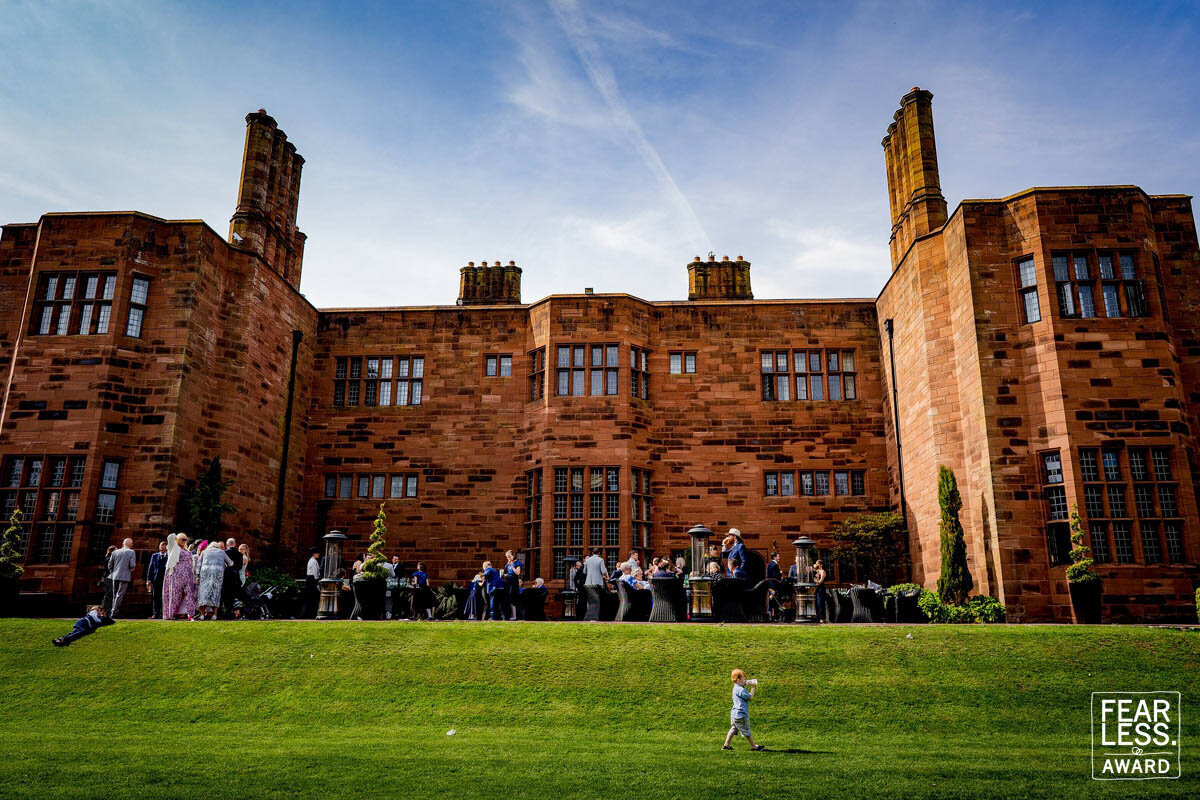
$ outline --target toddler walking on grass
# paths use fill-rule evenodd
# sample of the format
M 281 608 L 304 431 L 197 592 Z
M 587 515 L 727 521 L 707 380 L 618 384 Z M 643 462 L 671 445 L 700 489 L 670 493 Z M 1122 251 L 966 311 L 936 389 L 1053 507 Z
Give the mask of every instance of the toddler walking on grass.
M 733 706 L 731 712 L 731 726 L 722 746 L 722 750 L 732 750 L 731 743 L 735 735 L 740 734 L 746 738 L 752 751 L 760 751 L 766 749 L 761 745 L 756 745 L 752 736 L 748 718 L 748 704 L 753 697 L 758 681 L 753 679 L 748 681 L 744 671 L 740 669 L 734 669 L 731 674 L 733 685 L 732 694 Z

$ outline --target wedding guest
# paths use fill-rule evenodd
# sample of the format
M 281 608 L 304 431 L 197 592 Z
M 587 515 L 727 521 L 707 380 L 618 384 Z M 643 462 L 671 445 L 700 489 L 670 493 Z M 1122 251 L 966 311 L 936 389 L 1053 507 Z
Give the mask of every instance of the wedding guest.
M 486 586 L 487 604 L 487 619 L 494 620 L 504 620 L 503 602 L 504 582 L 501 573 L 492 566 L 491 560 L 483 562 L 482 572 Z
M 200 583 L 197 595 L 197 603 L 202 619 L 217 619 L 217 611 L 221 601 L 222 587 L 226 568 L 232 566 L 233 562 L 225 552 L 220 541 L 210 542 L 199 556 L 200 566 Z
M 504 569 L 504 576 L 510 619 L 518 619 L 523 563 L 516 557 L 514 551 L 510 550 L 505 552 L 506 562 Z
M 782 576 L 781 567 L 779 561 L 780 555 L 777 551 L 771 553 L 769 561 L 766 568 L 766 579 L 771 580 L 780 580 Z
M 464 610 L 465 618 L 471 620 L 483 619 L 486 609 L 484 578 L 482 573 L 477 573 L 471 580 L 468 596 Z
M 722 543 L 721 557 L 726 561 L 729 577 L 745 579 L 747 575 L 745 569 L 746 549 L 739 530 L 735 528 L 731 528 Z
M 132 580 L 133 571 L 137 563 L 136 552 L 132 549 L 133 541 L 130 537 L 123 540 L 122 547 L 114 551 L 109 559 L 110 573 L 113 583 L 113 595 L 111 611 L 109 616 L 115 618 Z
M 239 601 L 244 601 L 244 594 L 242 590 L 241 574 L 243 556 L 237 546 L 236 540 L 232 537 L 226 540 L 224 547 L 226 555 L 230 561 L 230 565 L 226 567 L 223 577 L 221 596 L 221 606 L 227 618 L 236 618 L 240 613 L 237 608 Z
M 314 546 L 310 551 L 310 557 L 306 565 L 304 593 L 304 606 L 301 614 L 301 618 L 315 618 L 318 612 L 320 592 L 319 583 L 322 574 L 320 562 L 321 550 Z
M 827 576 L 824 566 L 822 561 L 818 559 L 814 564 L 813 577 L 813 581 L 816 585 L 815 593 L 817 617 L 818 621 L 823 621 L 826 602 L 825 590 L 824 586 Z
M 113 583 L 111 577 L 110 561 L 112 554 L 117 548 L 115 545 L 108 545 L 101 567 L 101 574 L 100 581 L 103 592 L 102 606 L 106 611 L 112 607 L 113 593 Z
M 195 590 L 193 574 L 193 554 L 187 549 L 188 539 L 186 533 L 170 534 L 167 538 L 167 557 L 164 580 L 163 619 L 192 618 L 195 612 Z
M 104 626 L 113 624 L 113 619 L 109 617 L 103 608 L 97 605 L 93 605 L 88 608 L 88 613 L 76 621 L 71 632 L 62 637 L 53 640 L 54 645 L 60 647 L 67 646 L 73 641 L 84 636 L 89 635 Z
M 239 582 L 244 587 L 249 577 L 249 573 L 250 551 L 247 543 L 243 543 L 236 548 L 242 556 L 242 563 L 239 572 Z
M 411 574 L 414 588 L 413 595 L 413 602 L 414 616 L 419 619 L 423 611 L 427 619 L 432 620 L 434 616 L 433 611 L 433 594 L 429 586 L 427 573 L 425 571 L 423 562 L 418 562 L 415 571 Z
M 731 726 L 722 746 L 722 750 L 732 750 L 731 742 L 735 735 L 740 735 L 746 738 L 752 751 L 760 751 L 766 749 L 761 745 L 756 745 L 751 732 L 748 717 L 749 700 L 753 699 L 758 680 L 748 680 L 745 672 L 740 669 L 734 669 L 731 674 L 733 685 L 732 693 Z
M 163 605 L 163 589 L 167 557 L 167 544 L 165 540 L 159 543 L 158 551 L 151 555 L 148 560 L 144 575 L 147 590 L 151 597 L 151 613 L 150 618 L 157 618 L 162 615 Z
M 652 574 L 652 578 L 673 578 L 677 575 L 671 570 L 669 561 L 665 560 L 659 563 L 657 571 Z

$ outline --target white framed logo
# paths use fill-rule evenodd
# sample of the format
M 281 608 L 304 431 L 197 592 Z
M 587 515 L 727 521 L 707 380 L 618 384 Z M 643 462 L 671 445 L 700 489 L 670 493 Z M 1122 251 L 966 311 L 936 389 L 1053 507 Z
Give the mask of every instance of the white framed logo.
M 1091 751 L 1092 779 L 1097 780 L 1127 780 L 1178 779 L 1181 775 L 1181 693 L 1172 691 L 1147 692 L 1092 692 L 1091 697 Z

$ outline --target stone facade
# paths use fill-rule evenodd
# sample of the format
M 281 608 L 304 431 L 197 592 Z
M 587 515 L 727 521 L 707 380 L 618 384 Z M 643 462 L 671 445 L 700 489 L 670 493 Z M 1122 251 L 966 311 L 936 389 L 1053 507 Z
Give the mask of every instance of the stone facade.
M 389 547 L 409 564 L 422 559 L 434 580 L 461 582 L 508 548 L 524 551 L 532 572 L 558 587 L 564 560 L 597 544 L 613 562 L 632 550 L 661 555 L 682 551 L 692 524 L 741 528 L 750 546 L 764 553 L 804 532 L 826 547 L 831 524 L 861 511 L 900 510 L 908 517 L 912 578 L 933 587 L 939 567 L 936 468 L 950 465 L 960 480 L 969 562 L 978 590 L 1000 597 L 1015 620 L 1070 620 L 1060 516 L 1076 504 L 1100 551 L 1109 619 L 1186 619 L 1198 548 L 1196 445 L 1200 405 L 1200 258 L 1189 197 L 1147 195 L 1135 186 L 1034 189 L 999 200 L 969 200 L 948 214 L 938 174 L 930 93 L 915 89 L 903 98 L 883 143 L 892 221 L 892 277 L 875 300 L 753 300 L 749 261 L 711 258 L 688 263 L 688 301 L 649 301 L 623 294 L 556 295 L 522 304 L 515 262 L 464 266 L 456 306 L 314 310 L 299 293 L 304 237 L 295 226 L 302 158 L 264 110 L 249 115 L 241 184 L 227 242 L 200 221 L 166 221 L 138 213 L 48 214 L 35 224 L 5 225 L 0 242 L 0 364 L 7 368 L 0 442 L 0 502 L 30 510 L 25 588 L 80 599 L 95 592 L 97 554 L 125 534 L 146 550 L 175 524 L 179 498 L 210 457 L 220 456 L 233 485 L 229 529 L 265 560 L 298 566 L 306 548 L 331 528 L 348 533 L 351 553 L 361 550 L 380 504 L 389 514 Z

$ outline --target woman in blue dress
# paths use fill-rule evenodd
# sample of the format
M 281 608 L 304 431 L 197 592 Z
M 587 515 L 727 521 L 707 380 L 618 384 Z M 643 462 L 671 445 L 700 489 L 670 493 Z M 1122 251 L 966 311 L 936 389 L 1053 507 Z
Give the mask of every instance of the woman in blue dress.
M 520 589 L 523 567 L 522 562 L 515 557 L 514 551 L 510 550 L 505 552 L 506 562 L 504 569 L 504 579 L 507 595 L 507 602 L 511 619 L 518 619 L 520 600 Z
M 484 595 L 484 585 L 482 573 L 477 573 L 471 581 L 464 614 L 465 618 L 471 620 L 477 620 L 482 619 L 486 608 L 486 601 Z

